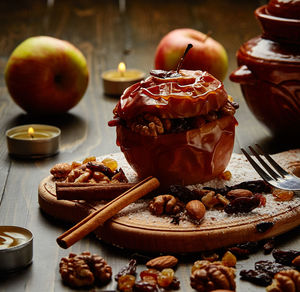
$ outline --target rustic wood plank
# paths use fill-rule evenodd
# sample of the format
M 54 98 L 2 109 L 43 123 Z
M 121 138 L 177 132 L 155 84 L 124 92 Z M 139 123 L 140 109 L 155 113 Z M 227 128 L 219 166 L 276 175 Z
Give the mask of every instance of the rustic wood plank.
M 114 275 L 126 264 L 135 251 L 123 250 L 102 243 L 92 235 L 80 241 L 68 250 L 63 250 L 56 245 L 55 238 L 70 226 L 56 221 L 41 213 L 37 200 L 37 187 L 41 179 L 48 175 L 50 169 L 55 163 L 76 160 L 81 160 L 90 155 L 98 156 L 120 151 L 115 142 L 115 129 L 107 126 L 117 99 L 103 95 L 101 74 L 104 70 L 116 68 L 120 61 L 125 61 L 129 68 L 136 68 L 149 72 L 153 67 L 153 59 L 156 47 L 161 38 L 170 30 L 180 27 L 190 27 L 206 32 L 212 29 L 214 37 L 222 43 L 228 52 L 229 60 L 228 74 L 236 68 L 235 52 L 243 42 L 261 32 L 253 14 L 254 9 L 268 1 L 236 1 L 232 0 L 202 1 L 141 1 L 135 0 L 127 1 L 125 11 L 120 12 L 119 1 L 68 0 L 52 1 L 27 0 L 21 1 L 0 1 L 0 135 L 0 224 L 14 224 L 28 227 L 34 233 L 34 257 L 32 266 L 19 272 L 0 278 L 0 291 L 40 291 L 42 287 L 46 287 L 47 291 L 72 291 L 61 282 L 58 267 L 60 258 L 72 252 L 80 253 L 86 250 L 102 255 L 113 268 Z M 5 86 L 3 73 L 8 56 L 18 44 L 28 37 L 43 34 L 68 40 L 80 49 L 87 58 L 90 74 L 89 87 L 82 101 L 68 113 L 59 117 L 35 117 L 25 114 L 10 98 Z M 55 125 L 61 128 L 62 132 L 60 153 L 53 157 L 41 160 L 32 161 L 13 159 L 7 155 L 6 142 L 4 134 L 5 130 L 24 123 L 43 123 Z M 239 153 L 239 148 L 258 141 L 274 152 L 297 146 L 295 141 L 276 140 L 251 114 L 244 101 L 239 86 L 229 81 L 228 75 L 224 82 L 228 92 L 241 104 L 236 116 L 240 122 L 237 130 L 235 151 Z M 199 253 L 185 257 L 181 256 L 181 261 L 176 273 L 181 282 L 181 291 L 190 291 L 189 275 L 192 263 L 199 258 Z M 288 234 L 289 240 L 282 243 L 281 247 L 298 249 L 299 243 L 299 228 Z M 237 280 L 238 291 L 263 291 L 265 289 Z M 263 258 L 261 251 L 246 261 L 240 262 L 244 269 L 253 268 L 254 261 Z M 102 289 L 116 290 L 116 283 L 114 280 Z M 138 272 L 146 267 L 139 265 Z

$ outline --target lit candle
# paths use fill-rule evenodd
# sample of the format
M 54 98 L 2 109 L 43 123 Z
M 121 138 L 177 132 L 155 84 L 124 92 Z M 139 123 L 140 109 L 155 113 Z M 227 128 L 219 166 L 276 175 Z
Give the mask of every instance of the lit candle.
M 145 75 L 145 73 L 139 70 L 135 69 L 126 69 L 126 66 L 124 62 L 121 62 L 118 66 L 118 70 L 111 70 L 103 72 L 102 76 L 104 92 L 108 95 L 120 96 L 126 88 L 144 79 Z
M 51 156 L 57 153 L 59 149 L 60 129 L 56 127 L 47 125 L 35 124 L 30 125 L 24 125 L 20 126 L 7 130 L 6 135 L 7 139 L 8 151 L 10 155 L 23 158 L 39 158 Z

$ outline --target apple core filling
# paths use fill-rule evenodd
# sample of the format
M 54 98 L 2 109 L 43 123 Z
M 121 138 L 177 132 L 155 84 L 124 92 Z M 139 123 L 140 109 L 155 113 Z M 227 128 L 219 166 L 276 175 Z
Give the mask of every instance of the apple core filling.
M 206 124 L 217 120 L 225 116 L 234 116 L 235 112 L 239 105 L 237 103 L 233 102 L 228 99 L 224 106 L 217 111 L 211 111 L 205 115 L 201 115 L 193 117 L 185 118 L 176 118 L 172 119 L 168 118 L 161 118 L 160 116 L 149 113 L 141 114 L 130 120 L 126 120 L 118 117 L 117 113 L 115 111 L 115 119 L 110 122 L 110 126 L 121 125 L 131 130 L 132 132 L 137 133 L 143 136 L 152 136 L 154 137 L 159 135 L 175 133 L 179 133 L 194 129 L 200 128 Z

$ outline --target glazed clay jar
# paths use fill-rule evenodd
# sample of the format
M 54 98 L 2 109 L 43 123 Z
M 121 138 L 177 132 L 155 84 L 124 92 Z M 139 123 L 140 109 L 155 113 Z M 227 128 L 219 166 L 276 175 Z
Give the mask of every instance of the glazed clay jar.
M 293 134 L 300 129 L 300 13 L 294 13 L 300 10 L 300 1 L 270 1 L 269 4 L 258 8 L 254 13 L 260 22 L 263 29 L 263 34 L 250 40 L 242 45 L 237 53 L 237 60 L 239 68 L 233 72 L 230 76 L 231 81 L 240 83 L 244 97 L 250 109 L 258 119 L 268 127 L 274 134 Z M 299 19 L 293 18 L 297 16 Z

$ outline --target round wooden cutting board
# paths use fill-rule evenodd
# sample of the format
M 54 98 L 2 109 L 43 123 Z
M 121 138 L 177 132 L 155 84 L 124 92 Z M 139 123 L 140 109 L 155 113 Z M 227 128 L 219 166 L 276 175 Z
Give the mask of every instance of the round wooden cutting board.
M 273 194 L 265 194 L 266 200 L 266 206 L 257 208 L 250 213 L 233 215 L 227 215 L 224 211 L 214 210 L 208 210 L 203 221 L 197 225 L 184 216 L 178 224 L 172 223 L 172 218 L 168 216 L 154 216 L 148 210 L 148 200 L 140 200 L 129 205 L 102 226 L 96 229 L 96 236 L 105 242 L 118 246 L 139 251 L 179 253 L 194 252 L 215 249 L 249 241 L 255 241 L 281 234 L 299 225 L 300 221 L 300 196 L 295 196 L 291 201 L 281 202 L 274 200 Z M 40 208 L 46 213 L 53 217 L 66 221 L 75 223 L 82 219 L 105 204 L 105 202 L 78 201 L 56 200 L 55 183 L 52 176 L 44 178 L 40 183 L 38 191 Z M 232 174 L 232 180 L 226 181 L 217 179 L 201 185 L 189 186 L 193 188 L 199 188 L 205 186 L 220 187 L 226 185 L 233 185 L 243 181 L 260 179 L 243 156 L 239 154 L 233 154 L 228 169 Z M 293 171 L 300 167 L 300 149 L 280 153 L 273 155 L 274 159 L 287 169 Z M 137 177 L 120 152 L 102 157 L 98 160 L 108 157 L 114 158 L 125 173 L 130 181 L 137 181 Z M 256 225 L 262 222 L 273 222 L 273 226 L 265 232 L 258 232 Z

